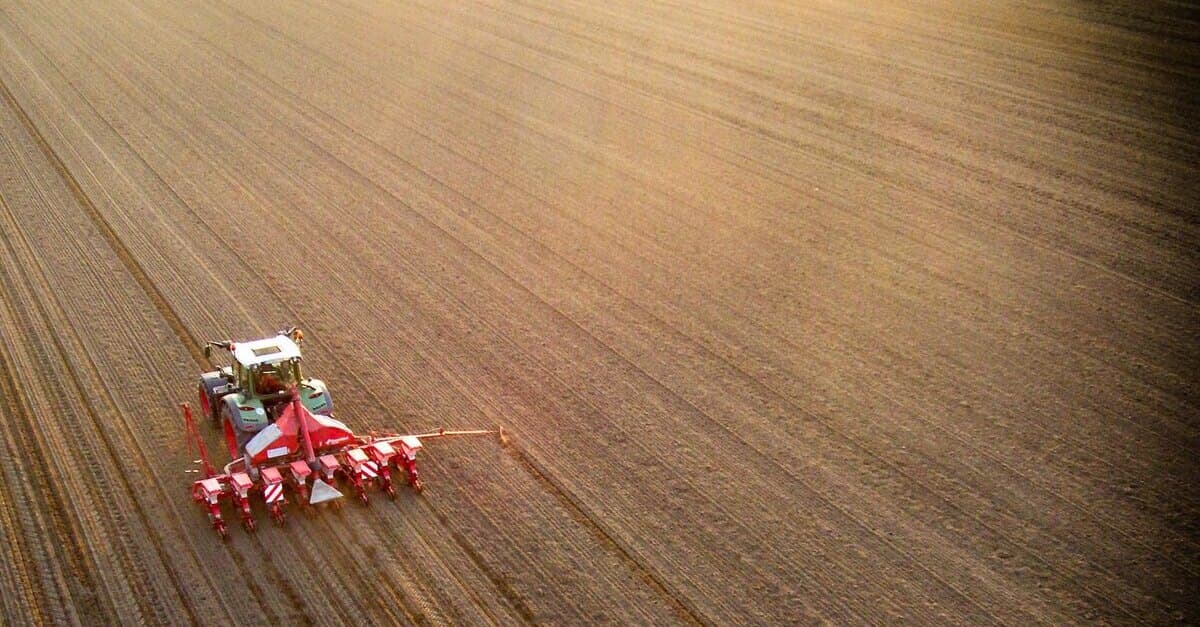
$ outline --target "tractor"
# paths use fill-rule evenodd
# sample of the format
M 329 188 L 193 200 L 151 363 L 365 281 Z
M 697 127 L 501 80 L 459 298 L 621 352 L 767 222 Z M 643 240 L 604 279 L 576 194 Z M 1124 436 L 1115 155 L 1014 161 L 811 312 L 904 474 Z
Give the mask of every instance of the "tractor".
M 427 440 L 455 436 L 498 434 L 503 441 L 503 430 L 444 430 L 421 434 L 371 433 L 359 436 L 333 416 L 333 401 L 324 381 L 303 377 L 300 348 L 304 333 L 294 326 L 271 337 L 241 342 L 225 341 L 207 342 L 204 355 L 211 360 L 213 348 L 228 351 L 232 364 L 201 374 L 198 389 L 200 411 L 221 431 L 232 460 L 217 473 L 188 404 L 182 404 L 187 442 L 199 452 L 201 468 L 192 471 L 204 475 L 192 484 L 192 499 L 205 510 L 213 528 L 223 539 L 229 536 L 221 508 L 222 502 L 231 502 L 247 532 L 256 530 L 251 501 L 262 501 L 272 520 L 281 526 L 286 521 L 283 505 L 291 501 L 308 511 L 327 503 L 340 508 L 338 482 L 352 489 L 360 502 L 369 505 L 368 488 L 376 487 L 394 499 L 396 495 L 391 473 L 397 470 L 417 493 L 423 488 L 416 464 L 416 454 Z

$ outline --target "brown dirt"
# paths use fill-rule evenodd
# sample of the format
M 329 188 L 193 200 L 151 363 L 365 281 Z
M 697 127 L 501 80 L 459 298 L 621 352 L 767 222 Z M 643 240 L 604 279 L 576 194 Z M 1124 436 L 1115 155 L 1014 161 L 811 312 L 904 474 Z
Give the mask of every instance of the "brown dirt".
M 1197 8 L 1175 3 L 855 2 L 564 0 L 237 2 L 0 0 L 0 615 L 5 623 L 452 623 L 1163 623 L 1199 621 L 1200 255 Z M 187 497 L 189 460 L 176 407 L 190 398 L 206 339 L 264 334 L 292 323 L 306 328 L 308 368 L 332 384 L 342 420 L 360 428 L 506 427 L 513 442 L 465 441 L 428 447 L 425 493 L 217 541 Z

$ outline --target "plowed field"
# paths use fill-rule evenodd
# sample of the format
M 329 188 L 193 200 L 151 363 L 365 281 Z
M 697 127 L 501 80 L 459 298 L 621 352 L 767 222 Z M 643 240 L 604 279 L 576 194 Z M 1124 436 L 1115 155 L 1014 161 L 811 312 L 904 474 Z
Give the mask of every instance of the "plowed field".
M 1200 147 L 1200 9 L 1180 2 L 662 0 L 384 0 L 0 0 L 0 624 L 459 624 L 1200 623 Z M 193 453 L 186 448 L 177 404 L 191 400 L 207 339 L 250 339 L 295 324 L 306 330 L 306 371 L 330 383 L 341 421 L 366 429 L 507 428 L 508 446 L 487 438 L 430 444 L 424 454 L 426 492 L 261 529 L 220 542 L 189 498 Z

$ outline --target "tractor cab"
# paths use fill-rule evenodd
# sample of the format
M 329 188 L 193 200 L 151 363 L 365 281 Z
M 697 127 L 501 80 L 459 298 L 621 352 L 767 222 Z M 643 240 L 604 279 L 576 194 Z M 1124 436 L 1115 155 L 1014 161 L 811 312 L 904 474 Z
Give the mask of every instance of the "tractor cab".
M 239 388 L 245 391 L 246 395 L 269 403 L 273 400 L 280 400 L 289 395 L 291 388 L 302 381 L 300 369 L 300 351 L 298 345 L 290 338 L 284 335 L 236 344 L 232 351 L 234 362 L 231 367 L 233 376 Z

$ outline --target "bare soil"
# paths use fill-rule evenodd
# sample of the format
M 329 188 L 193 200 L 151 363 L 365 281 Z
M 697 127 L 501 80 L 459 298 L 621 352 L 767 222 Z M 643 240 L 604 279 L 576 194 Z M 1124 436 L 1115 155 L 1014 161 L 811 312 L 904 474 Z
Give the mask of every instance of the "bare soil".
M 0 1 L 0 622 L 7 624 L 397 624 L 1198 623 L 1200 576 L 1200 141 L 1200 9 L 1185 3 L 959 2 L 535 0 Z M 358 430 L 505 427 L 510 445 L 483 439 L 431 444 L 424 457 L 427 491 L 218 540 L 187 497 L 193 456 L 185 447 L 177 404 L 191 400 L 205 339 L 255 337 L 295 323 L 306 330 L 306 369 L 330 383 L 340 418 Z

